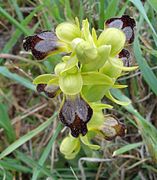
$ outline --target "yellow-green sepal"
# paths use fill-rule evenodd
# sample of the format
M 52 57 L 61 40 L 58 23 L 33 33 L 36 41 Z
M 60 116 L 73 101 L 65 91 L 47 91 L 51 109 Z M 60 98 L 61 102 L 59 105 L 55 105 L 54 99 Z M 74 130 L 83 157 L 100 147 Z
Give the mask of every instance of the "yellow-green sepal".
M 102 109 L 94 109 L 94 111 L 93 115 L 91 119 L 87 125 L 89 132 L 91 131 L 94 132 L 104 123 L 104 115 L 102 111 Z
M 106 97 L 117 104 L 124 106 L 126 106 L 130 104 L 132 102 L 126 102 L 120 101 L 114 98 L 110 92 L 111 91 L 107 91 L 105 94 Z
M 113 88 L 121 89 L 126 88 L 129 86 L 127 85 L 114 84 L 112 87 Z
M 77 60 L 76 56 L 72 56 L 74 57 L 70 57 L 68 61 L 67 60 L 66 64 L 64 68 L 60 73 L 60 75 L 63 75 L 69 72 L 72 74 L 76 73 L 78 70 L 77 66 L 78 62 L 78 58 Z
M 90 104 L 91 108 L 95 111 L 99 111 L 105 109 L 111 109 L 114 107 L 108 104 L 98 103 L 93 102 L 91 103 Z
M 95 47 L 95 45 L 91 34 L 89 28 L 89 23 L 87 19 L 85 20 L 83 20 L 82 23 L 82 35 L 87 42 L 91 44 L 91 46 Z
M 127 67 L 123 66 L 123 61 L 121 59 L 117 58 L 110 58 L 108 59 L 111 64 L 112 65 L 118 69 L 121 69 L 123 71 L 132 71 L 137 69 L 138 67 L 139 66 Z
M 54 81 L 54 79 L 57 80 L 58 78 L 59 77 L 53 74 L 44 74 L 42 75 L 41 75 L 37 77 L 33 80 L 33 84 L 37 84 L 35 85 L 40 84 L 48 84 L 49 81 L 53 79 Z
M 98 72 L 94 72 L 95 71 L 91 72 L 83 72 L 81 73 L 83 81 L 83 84 L 86 85 L 111 85 L 111 87 L 114 83 L 114 80 L 108 76 L 104 74 Z
M 100 70 L 100 72 L 106 75 L 107 75 L 112 78 L 116 78 L 120 76 L 122 72 L 123 63 L 119 58 L 118 60 L 115 58 L 108 58 L 108 59 L 104 65 Z M 119 67 L 118 69 L 117 67 L 118 65 Z M 117 66 L 116 65 L 117 63 Z
M 90 149 L 95 150 L 101 149 L 100 148 L 100 146 L 98 145 L 92 144 L 89 139 L 88 137 L 88 133 L 86 136 L 80 136 L 80 138 L 83 144 L 84 144 L 90 148 Z
M 108 85 L 109 86 L 105 85 L 89 85 L 91 86 L 84 85 L 82 89 L 82 93 L 85 98 L 88 102 L 93 102 L 101 100 L 104 96 L 107 91 L 112 87 Z

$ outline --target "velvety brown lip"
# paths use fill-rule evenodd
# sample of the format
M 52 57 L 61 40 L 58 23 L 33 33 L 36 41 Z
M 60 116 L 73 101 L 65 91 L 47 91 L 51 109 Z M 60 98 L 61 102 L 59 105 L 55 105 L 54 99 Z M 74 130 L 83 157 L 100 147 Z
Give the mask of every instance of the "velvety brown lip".
M 91 118 L 93 114 L 93 110 L 91 108 L 88 104 L 88 103 L 83 100 L 83 98 L 79 97 L 74 98 L 76 99 L 65 99 L 65 101 L 59 113 L 59 118 L 64 125 L 68 126 L 71 130 L 71 135 L 74 137 L 78 137 L 80 133 L 81 134 L 84 136 L 88 132 L 87 127 L 87 125 L 86 125 Z
M 122 49 L 122 50 L 118 55 L 119 58 L 122 59 L 124 66 L 129 67 L 131 64 L 131 57 L 130 52 L 126 49 Z
M 51 31 L 43 31 L 38 34 L 32 35 L 34 36 L 29 36 L 24 39 L 23 48 L 27 51 L 31 50 L 34 57 L 38 60 L 44 59 L 47 56 L 53 51 L 57 50 L 58 49 L 57 44 L 57 38 L 53 32 Z
M 50 85 L 53 86 L 49 91 L 46 89 L 47 85 L 45 84 L 38 84 L 36 88 L 39 93 L 44 92 L 46 96 L 50 98 L 54 98 L 57 94 L 60 88 L 59 87 L 59 86 Z

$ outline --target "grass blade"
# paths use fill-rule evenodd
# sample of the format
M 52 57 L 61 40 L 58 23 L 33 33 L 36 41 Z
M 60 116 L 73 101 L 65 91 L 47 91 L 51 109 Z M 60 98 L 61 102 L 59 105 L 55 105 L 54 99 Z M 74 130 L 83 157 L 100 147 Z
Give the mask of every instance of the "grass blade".
M 17 21 L 8 13 L 3 9 L 0 7 L 0 13 L 12 23 L 10 24 L 13 24 L 21 31 L 26 35 L 29 35 L 30 33 L 28 28 L 27 30 L 27 28 L 23 26 Z
M 157 12 L 157 1 L 155 0 L 148 0 L 149 3 L 153 9 Z
M 142 143 L 144 142 L 138 142 L 140 143 L 135 143 L 126 145 L 121 148 L 120 148 L 117 150 L 113 152 L 113 156 L 116 156 L 124 153 L 136 148 L 144 144 Z
M 0 127 L 4 129 L 5 133 L 7 136 L 9 142 L 13 142 L 14 141 L 16 137 L 15 136 L 15 132 L 11 124 L 11 122 L 8 115 L 7 108 L 4 104 L 0 103 Z
M 103 29 L 104 25 L 104 21 L 105 11 L 105 1 L 104 0 L 100 0 L 99 7 L 99 29 Z
M 38 134 L 50 125 L 56 116 L 58 114 L 56 113 L 51 117 L 53 118 L 49 118 L 47 121 L 40 125 L 35 129 L 31 131 L 16 141 L 9 146 L 3 151 L 2 152 L 0 155 L 0 159 L 4 158 L 5 157 L 9 154 L 11 153 L 23 144 Z
M 105 16 L 105 20 L 106 20 L 115 16 L 118 9 L 119 2 L 121 1 L 118 0 L 113 0 L 109 1 L 109 4 L 106 11 Z
M 149 19 L 148 18 L 142 3 L 140 0 L 130 0 L 136 7 L 140 12 L 141 14 L 144 18 L 150 27 L 154 34 L 157 39 L 157 34 Z
M 72 15 L 72 11 L 70 5 L 70 1 L 69 0 L 65 0 L 64 2 L 65 10 L 65 15 L 68 20 L 69 20 L 73 19 Z
M 15 45 L 19 38 L 22 34 L 23 32 L 20 31 L 22 30 L 17 29 L 12 35 L 10 39 L 5 45 L 1 52 L 2 53 L 8 53 L 14 45 Z M 37 6 L 23 21 L 21 21 L 21 25 L 25 27 L 32 19 L 36 12 L 38 12 L 43 6 L 41 5 L 39 6 Z M 2 61 L 2 59 L 0 59 L 0 64 Z M 34 28 L 33 31 L 30 32 L 32 33 L 34 32 Z
M 11 73 L 6 67 L 0 66 L 0 74 L 1 74 L 6 77 L 12 80 L 14 80 L 20 84 L 28 88 L 29 89 L 33 90 L 34 92 L 35 90 L 35 85 L 34 85 L 28 80 L 14 73 Z
M 23 16 L 22 12 L 21 12 L 19 7 L 17 3 L 17 0 L 9 0 L 10 5 L 14 7 L 12 8 L 15 9 L 17 15 L 19 20 L 22 21 L 23 20 Z
M 62 128 L 62 125 L 60 124 L 59 123 L 58 127 L 57 127 L 55 132 L 54 133 L 54 134 L 48 144 L 45 148 L 45 149 L 39 160 L 38 164 L 41 166 L 43 166 L 43 165 L 45 162 L 50 152 L 54 142 Z M 37 167 L 36 167 L 33 174 L 32 180 L 37 180 L 38 176 L 40 172 L 40 169 Z
M 16 154 L 16 159 L 20 160 L 22 162 L 32 169 L 35 167 L 38 167 L 41 171 L 41 172 L 47 176 L 51 176 L 51 175 L 50 171 L 46 168 L 42 166 L 40 166 L 37 162 L 27 155 L 21 152 L 16 150 L 15 156 Z
M 154 93 L 157 95 L 157 79 L 155 75 L 149 66 L 146 61 L 142 56 L 142 53 L 140 47 L 138 38 L 136 38 L 134 44 L 134 51 L 136 60 L 138 63 L 140 69 L 145 80 Z

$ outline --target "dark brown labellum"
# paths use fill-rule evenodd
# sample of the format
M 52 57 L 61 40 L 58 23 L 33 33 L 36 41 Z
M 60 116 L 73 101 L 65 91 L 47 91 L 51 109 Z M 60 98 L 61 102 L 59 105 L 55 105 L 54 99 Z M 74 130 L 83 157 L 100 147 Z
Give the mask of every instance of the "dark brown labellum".
M 46 84 L 38 84 L 36 87 L 36 88 L 38 92 L 39 93 L 44 92 L 44 90 L 46 86 Z
M 44 92 L 46 96 L 50 98 L 54 98 L 58 93 L 60 89 L 59 86 L 51 85 L 47 86 L 49 85 L 43 84 L 38 84 L 36 88 L 39 93 Z
M 79 96 L 76 97 L 72 97 L 74 98 L 69 97 L 65 99 L 64 103 L 59 113 L 59 118 L 64 125 L 68 126 L 71 130 L 71 135 L 74 137 L 78 137 L 80 133 L 81 134 L 84 136 L 88 132 L 87 128 L 87 124 L 88 122 L 91 118 L 93 114 L 93 110 L 91 108 L 88 104 L 88 103 L 84 101 L 84 99 Z
M 53 32 L 51 31 L 44 31 L 32 36 L 29 36 L 24 39 L 23 48 L 27 51 L 31 50 L 34 57 L 39 60 L 43 59 L 47 56 L 53 51 L 57 50 L 58 49 L 57 42 L 57 38 Z
M 118 57 L 121 59 L 122 59 L 124 66 L 129 67 L 131 64 L 131 59 L 130 52 L 126 49 L 121 49 L 123 50 L 119 53 Z
M 126 37 L 126 41 L 129 45 L 130 44 L 134 41 L 134 31 L 136 24 L 134 19 L 127 15 L 123 15 L 122 17 L 118 18 L 112 18 L 106 21 L 105 23 L 107 27 L 112 27 L 120 29 L 125 33 Z

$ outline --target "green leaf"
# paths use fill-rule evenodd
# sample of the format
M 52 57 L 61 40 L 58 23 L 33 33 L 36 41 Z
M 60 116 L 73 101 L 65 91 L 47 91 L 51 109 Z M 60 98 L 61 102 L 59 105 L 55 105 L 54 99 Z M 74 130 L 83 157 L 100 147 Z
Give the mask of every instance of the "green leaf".
M 32 169 L 23 165 L 21 165 L 21 164 L 18 160 L 14 158 L 15 159 L 11 158 L 5 158 L 5 159 L 0 161 L 0 166 L 2 166 L 7 170 L 20 172 L 27 173 L 32 173 Z
M 65 0 L 65 4 L 64 2 L 65 8 L 65 12 L 66 18 L 71 20 L 73 18 L 72 15 L 72 10 L 70 6 L 70 1 L 69 0 Z
M 51 74 L 42 74 L 44 75 L 40 75 L 33 80 L 33 84 L 48 84 L 49 81 L 54 79 L 59 78 L 55 75 Z
M 9 146 L 3 151 L 2 151 L 0 155 L 0 159 L 4 158 L 5 157 L 9 154 L 13 152 L 16 149 L 29 140 L 38 134 L 51 124 L 55 117 L 56 117 L 57 113 L 55 113 L 52 118 L 50 118 L 45 122 L 43 123 L 33 130 L 29 132 L 25 135 L 19 139 L 17 140 Z
M 140 143 L 135 143 L 126 145 L 121 148 L 117 149 L 119 150 L 114 151 L 112 156 L 116 156 L 124 153 L 136 148 L 144 144 L 142 143 L 144 142 L 138 142 Z
M 108 85 L 112 86 L 114 83 L 114 81 L 108 76 L 104 74 L 102 74 L 98 72 L 85 72 L 81 74 L 82 76 L 84 86 L 85 85 Z
M 111 109 L 114 107 L 112 106 L 107 104 L 95 103 L 90 103 L 90 105 L 92 108 L 93 109 L 97 111 L 105 109 Z
M 140 47 L 139 41 L 138 38 L 136 38 L 134 44 L 134 51 L 136 60 L 138 63 L 140 69 L 142 73 L 142 75 L 149 86 L 156 95 L 157 95 L 157 78 L 153 72 L 144 58 L 143 59 L 142 53 Z

